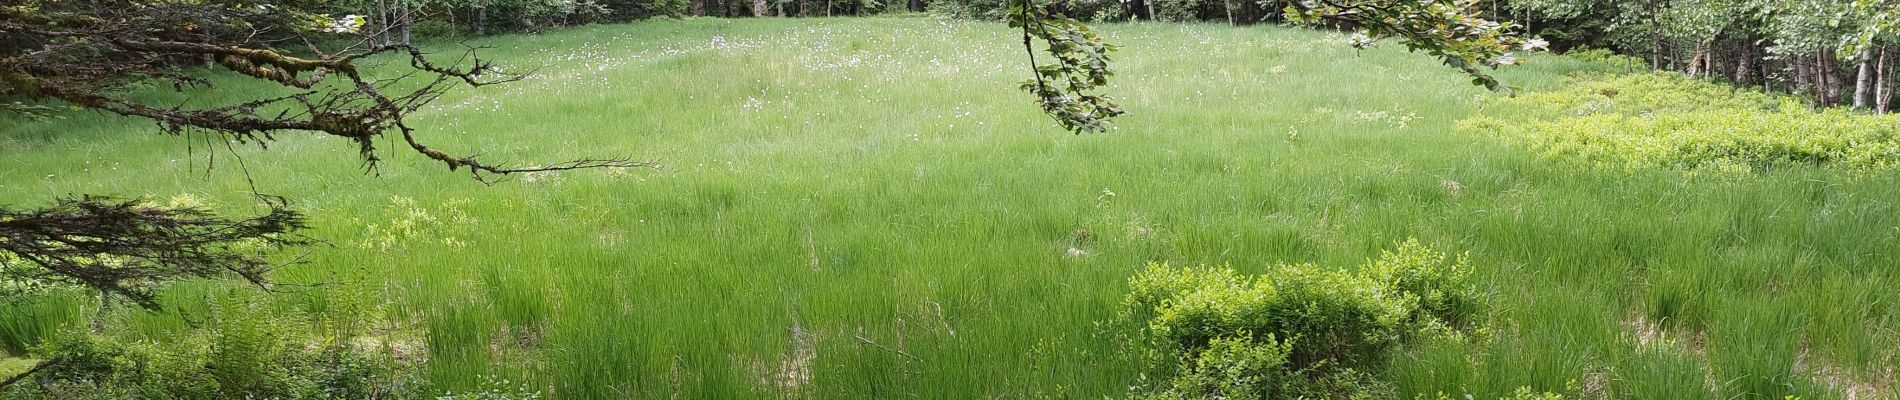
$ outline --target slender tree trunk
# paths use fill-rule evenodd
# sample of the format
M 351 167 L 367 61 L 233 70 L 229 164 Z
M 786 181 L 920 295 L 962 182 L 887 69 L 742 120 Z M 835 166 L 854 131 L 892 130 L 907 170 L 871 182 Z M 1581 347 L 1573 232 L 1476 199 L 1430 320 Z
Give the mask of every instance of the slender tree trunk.
M 1775 90 L 1774 86 L 1775 82 L 1770 71 L 1770 61 L 1764 59 L 1750 60 L 1755 63 L 1758 70 L 1753 73 L 1751 79 L 1758 78 L 1764 92 L 1772 92 Z
M 1875 104 L 1875 112 L 1878 114 L 1885 114 L 1889 111 L 1892 95 L 1892 76 L 1886 68 L 1888 49 L 1884 46 L 1879 49 L 1879 56 L 1876 63 Z
M 1663 51 L 1663 36 L 1661 33 L 1661 24 L 1659 19 L 1660 11 L 1657 9 L 1660 5 L 1661 1 L 1649 1 L 1647 9 L 1648 17 L 1651 27 L 1651 53 L 1652 70 L 1658 70 L 1662 68 L 1661 59 Z
M 479 7 L 477 10 L 477 14 L 474 22 L 475 34 L 479 36 L 486 34 L 487 20 L 488 20 L 487 16 L 486 7 Z
M 388 2 L 380 0 L 378 2 L 378 14 L 381 43 L 385 45 L 392 43 L 390 33 L 393 27 L 393 11 L 390 7 Z
M 402 6 L 399 22 L 400 24 L 400 31 L 401 43 L 405 45 L 412 45 L 412 34 L 411 29 L 414 21 L 413 10 L 408 6 Z
M 1790 60 L 1794 70 L 1793 91 L 1797 93 L 1808 94 L 1812 94 L 1813 81 L 1812 76 L 1814 73 L 1811 68 L 1812 60 L 1805 57 L 1798 57 Z
M 1237 26 L 1233 11 L 1233 7 L 1232 0 L 1223 0 L 1223 4 L 1225 9 L 1227 19 L 1231 27 L 1232 26 Z
M 1829 107 L 1830 103 L 1828 95 L 1828 81 L 1829 69 L 1827 64 L 1824 59 L 1825 55 L 1813 54 L 1808 58 L 1815 64 L 1814 68 L 1814 72 L 1816 96 L 1819 100 L 1819 104 L 1823 107 Z
M 1709 56 L 1708 46 L 1704 44 L 1697 44 L 1694 49 L 1694 52 L 1685 69 L 1687 75 L 1694 77 L 1705 72 L 1703 66 L 1706 62 Z
M 1871 49 L 1864 49 L 1856 56 L 1857 68 L 1853 101 L 1854 107 L 1858 109 L 1866 109 L 1871 107 L 1873 95 L 1874 76 L 1873 55 Z
M 1831 107 L 1841 103 L 1842 85 L 1840 81 L 1840 73 L 1836 64 L 1828 52 L 1824 51 L 1817 54 L 1817 59 L 1822 65 L 1825 72 L 1823 75 L 1824 80 L 1825 96 L 1828 98 L 1826 104 Z

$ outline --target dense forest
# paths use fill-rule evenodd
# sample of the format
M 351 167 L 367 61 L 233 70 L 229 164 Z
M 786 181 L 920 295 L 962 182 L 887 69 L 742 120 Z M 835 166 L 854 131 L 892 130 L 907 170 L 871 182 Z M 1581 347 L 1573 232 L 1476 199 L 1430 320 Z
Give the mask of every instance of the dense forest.
M 1646 60 L 1652 68 L 1799 94 L 1822 106 L 1848 106 L 1886 112 L 1891 103 L 1894 71 L 1887 60 L 1899 37 L 1891 0 L 1472 0 L 1457 3 L 1499 20 L 1516 22 L 1524 33 L 1548 40 L 1552 49 L 1594 48 L 1609 49 Z M 1008 5 L 999 0 L 916 0 L 900 3 L 837 0 L 731 1 L 518 0 L 451 1 L 388 1 L 368 2 L 319 2 L 309 10 L 340 15 L 366 15 L 371 26 L 389 26 L 387 40 L 403 40 L 412 35 L 459 35 L 540 30 L 559 26 L 681 16 L 750 17 L 806 17 L 859 16 L 885 13 L 926 12 L 972 18 L 1003 18 Z M 1047 4 L 1050 10 L 1092 22 L 1159 21 L 1185 22 L 1207 21 L 1241 25 L 1285 22 L 1286 0 L 1253 1 L 1155 0 L 1103 1 L 1072 0 Z
M 1900 34 L 1892 0 L 1472 0 L 1452 3 L 1498 20 L 1514 22 L 1520 34 L 1540 38 L 1556 51 L 1580 48 L 1607 49 L 1646 60 L 1651 68 L 1801 95 L 1820 107 L 1849 106 L 1884 113 L 1890 108 L 1896 71 L 1888 63 Z M 924 12 L 968 18 L 1003 19 L 1010 6 L 1001 0 L 913 0 L 902 3 L 834 0 L 670 1 L 594 0 L 356 0 L 348 1 L 282 1 L 268 4 L 274 9 L 322 24 L 329 18 L 357 18 L 384 41 L 408 43 L 414 36 L 449 37 L 543 30 L 556 27 L 688 16 L 742 17 L 822 17 Z M 1186 22 L 1207 21 L 1241 25 L 1284 22 L 1291 4 L 1284 0 L 1215 2 L 1198 0 L 1069 1 L 1045 4 L 1049 11 L 1089 22 L 1156 21 Z M 308 24 L 314 22 L 286 20 L 282 24 Z M 1355 23 L 1336 27 L 1354 30 Z

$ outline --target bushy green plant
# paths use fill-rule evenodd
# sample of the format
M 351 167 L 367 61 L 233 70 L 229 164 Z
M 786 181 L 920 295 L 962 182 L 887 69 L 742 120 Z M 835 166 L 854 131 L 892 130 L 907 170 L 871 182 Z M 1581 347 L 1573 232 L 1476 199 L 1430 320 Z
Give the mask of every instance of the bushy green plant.
M 1562 400 L 1570 398 L 1560 393 L 1545 391 L 1534 391 L 1528 387 L 1521 387 L 1506 396 L 1498 397 L 1499 400 Z M 1416 397 L 1420 400 L 1453 400 L 1455 397 L 1443 392 L 1438 392 L 1435 396 L 1429 397 L 1422 395 Z M 1468 394 L 1467 395 L 1455 398 L 1469 400 L 1475 397 Z
M 1278 266 L 1262 276 L 1244 276 L 1225 266 L 1177 268 L 1155 263 L 1133 278 L 1119 318 L 1140 324 L 1140 344 L 1161 360 L 1156 372 L 1172 377 L 1163 386 L 1139 395 L 1161 398 L 1278 398 L 1311 397 L 1340 398 L 1377 397 L 1387 389 L 1369 373 L 1380 369 L 1395 346 L 1419 334 L 1475 325 L 1485 300 L 1472 283 L 1469 265 L 1410 239 L 1353 273 L 1310 264 Z
M 1485 298 L 1472 281 L 1473 268 L 1469 265 L 1466 257 L 1454 257 L 1419 243 L 1416 239 L 1407 239 L 1392 250 L 1386 251 L 1366 268 L 1366 273 L 1386 284 L 1408 303 L 1414 305 L 1409 322 L 1423 326 L 1441 324 L 1456 328 L 1469 328 L 1475 325 L 1485 306 Z
M 504 379 L 499 379 L 488 375 L 477 390 L 463 393 L 451 393 L 438 397 L 439 400 L 537 400 L 543 398 L 542 393 L 524 382 L 514 382 Z
M 339 341 L 329 344 L 298 328 L 310 322 L 298 316 L 276 314 L 263 309 L 255 298 L 221 298 L 201 330 L 159 341 L 114 337 L 88 331 L 74 331 L 56 335 L 33 353 L 55 362 L 29 378 L 35 382 L 13 386 L 0 393 L 2 399 L 202 398 L 340 399 L 418 397 L 426 390 L 415 365 L 404 363 L 374 349 Z
M 1810 111 L 1801 99 L 1730 87 L 1669 73 L 1583 78 L 1560 90 L 1498 100 L 1488 105 L 1486 114 L 1459 122 L 1460 131 L 1494 137 L 1532 149 L 1546 157 L 1579 161 L 1608 168 L 1676 168 L 1732 172 L 1763 171 L 1792 166 L 1831 166 L 1858 171 L 1890 171 L 1900 167 L 1900 117 L 1867 115 L 1843 110 Z
M 1627 70 L 1648 69 L 1648 63 L 1642 59 L 1617 53 L 1612 50 L 1601 48 L 1576 48 L 1564 52 L 1563 56 L 1585 62 L 1601 64 Z

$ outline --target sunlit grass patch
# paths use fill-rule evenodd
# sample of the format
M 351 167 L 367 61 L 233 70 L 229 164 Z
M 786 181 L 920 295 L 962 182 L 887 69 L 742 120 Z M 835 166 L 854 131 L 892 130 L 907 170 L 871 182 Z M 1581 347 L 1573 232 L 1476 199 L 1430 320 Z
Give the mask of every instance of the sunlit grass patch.
M 29 302 L 0 304 L 0 345 L 26 356 L 72 327 L 102 326 L 101 336 L 159 346 L 201 335 L 224 295 L 253 294 L 251 313 L 329 339 L 346 335 L 379 357 L 417 364 L 429 394 L 534 393 L 553 398 L 1119 398 L 1149 368 L 1108 325 L 1145 264 L 1224 265 L 1254 277 L 1287 263 L 1357 268 L 1403 238 L 1469 256 L 1469 284 L 1490 295 L 1481 340 L 1426 339 L 1394 347 L 1380 377 L 1400 397 L 1498 398 L 1520 392 L 1596 393 L 1612 398 L 1833 398 L 1841 387 L 1890 385 L 1899 336 L 1900 180 L 1886 170 L 1788 167 L 1744 181 L 1686 179 L 1672 168 L 1581 168 L 1518 145 L 1453 131 L 1454 122 L 1480 111 L 1504 121 L 1506 101 L 1422 56 L 1395 49 L 1350 50 L 1340 34 L 1279 28 L 1181 24 L 1104 24 L 1106 39 L 1123 46 L 1112 93 L 1129 112 L 1110 133 L 1076 136 L 1060 130 L 1015 86 L 1028 72 L 1019 41 L 1003 24 L 915 18 L 664 20 L 475 39 L 512 70 L 540 72 L 518 84 L 454 92 L 410 121 L 448 152 L 523 163 L 599 155 L 658 160 L 666 168 L 533 175 L 489 187 L 402 153 L 387 154 L 379 171 L 364 171 L 349 142 L 289 134 L 269 149 L 208 147 L 203 136 L 161 137 L 149 123 L 83 112 L 44 122 L 0 120 L 0 203 L 27 206 L 76 192 L 195 202 L 222 212 L 247 212 L 250 188 L 291 198 L 327 243 L 276 272 L 277 294 L 218 282 L 187 282 L 165 291 L 165 314 L 99 306 L 94 293 L 48 292 Z M 1566 86 L 1562 73 L 1622 68 L 1564 57 L 1533 57 L 1499 75 L 1529 98 Z
M 1486 115 L 1461 121 L 1460 129 L 1476 134 L 1492 136 L 1529 148 L 1558 162 L 1582 162 L 1609 168 L 1680 168 L 1719 174 L 1780 169 L 1795 166 L 1829 166 L 1853 170 L 1890 172 L 1900 169 L 1900 117 L 1870 115 L 1837 109 L 1815 112 L 1797 98 L 1736 88 L 1666 73 L 1587 77 L 1559 90 L 1488 101 Z

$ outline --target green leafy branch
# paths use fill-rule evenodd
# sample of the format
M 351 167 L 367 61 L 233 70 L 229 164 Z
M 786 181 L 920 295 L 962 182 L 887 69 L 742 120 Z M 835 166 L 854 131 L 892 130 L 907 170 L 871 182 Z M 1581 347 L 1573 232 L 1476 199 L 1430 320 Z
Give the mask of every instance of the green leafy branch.
M 1473 84 L 1492 90 L 1511 91 L 1485 70 L 1518 63 L 1515 52 L 1541 50 L 1549 44 L 1539 39 L 1527 39 L 1514 33 L 1518 26 L 1510 22 L 1487 20 L 1479 14 L 1478 0 L 1305 0 L 1295 2 L 1284 10 L 1290 24 L 1315 25 L 1327 22 L 1356 27 L 1359 31 L 1350 42 L 1354 47 L 1367 48 L 1386 38 L 1398 38 L 1410 51 L 1423 52 L 1441 59 L 1444 63 L 1473 77 Z
M 1010 8 L 1009 26 L 1022 30 L 1023 46 L 1027 53 L 1034 78 L 1023 82 L 1021 88 L 1034 94 L 1040 107 L 1068 130 L 1076 134 L 1105 131 L 1113 127 L 1109 120 L 1125 113 L 1113 100 L 1099 91 L 1114 74 L 1110 66 L 1110 55 L 1117 47 L 1107 43 L 1087 25 L 1062 15 L 1048 12 L 1029 0 L 1017 0 Z M 1039 62 L 1034 42 L 1037 38 L 1045 42 L 1045 51 L 1054 61 L 1046 64 Z

